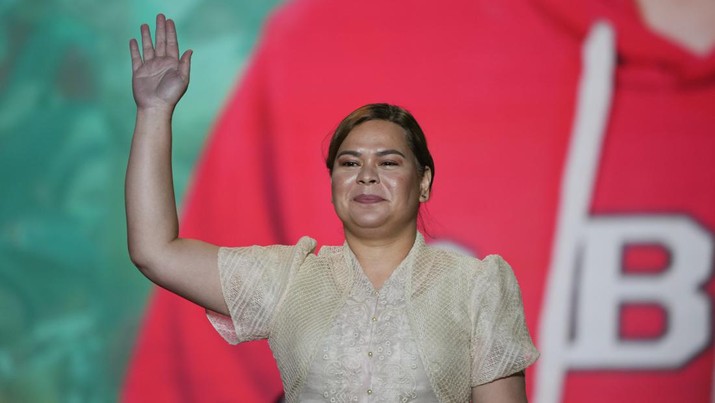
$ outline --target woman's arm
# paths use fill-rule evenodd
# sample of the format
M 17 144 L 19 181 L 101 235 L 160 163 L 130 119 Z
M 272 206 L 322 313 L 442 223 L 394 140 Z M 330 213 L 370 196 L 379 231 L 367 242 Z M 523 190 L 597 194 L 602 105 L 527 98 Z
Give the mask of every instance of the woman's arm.
M 525 377 L 523 371 L 513 375 L 495 380 L 491 382 L 477 386 L 472 388 L 472 403 L 527 403 L 525 387 Z
M 134 98 L 137 105 L 136 122 L 126 175 L 125 192 L 129 257 L 145 276 L 158 285 L 211 310 L 226 314 L 228 310 L 223 299 L 217 267 L 217 247 L 200 241 L 178 238 L 178 221 L 174 195 L 171 161 L 171 122 L 174 108 L 187 89 L 189 81 L 191 51 L 187 51 L 179 58 L 178 44 L 174 22 L 159 14 L 156 20 L 155 46 L 152 42 L 148 25 L 141 26 L 142 53 L 135 38 L 130 41 L 130 49 L 133 73 L 132 80 Z

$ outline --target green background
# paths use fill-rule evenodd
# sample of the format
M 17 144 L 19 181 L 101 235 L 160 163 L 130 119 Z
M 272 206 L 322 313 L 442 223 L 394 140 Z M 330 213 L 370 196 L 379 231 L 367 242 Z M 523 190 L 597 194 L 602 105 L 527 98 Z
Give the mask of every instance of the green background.
M 0 0 L 0 402 L 116 402 L 151 286 L 130 263 L 127 253 L 123 203 L 123 181 L 135 113 L 131 90 L 131 69 L 128 48 L 129 38 L 138 36 L 140 23 L 153 23 L 156 13 L 163 12 L 177 23 L 181 49 L 193 48 L 191 86 L 177 109 L 174 124 L 174 164 L 177 199 L 182 200 L 196 158 L 227 95 L 235 88 L 268 13 L 279 0 L 218 1 L 214 0 L 143 1 L 55 0 Z

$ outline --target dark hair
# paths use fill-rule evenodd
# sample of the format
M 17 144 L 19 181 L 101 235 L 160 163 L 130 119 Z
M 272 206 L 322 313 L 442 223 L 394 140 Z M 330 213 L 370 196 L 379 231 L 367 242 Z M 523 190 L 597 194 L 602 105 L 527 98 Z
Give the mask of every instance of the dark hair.
M 417 160 L 420 175 L 424 175 L 424 167 L 429 167 L 432 175 L 431 188 L 435 173 L 434 161 L 428 148 L 425 136 L 421 128 L 413 116 L 404 108 L 394 105 L 383 103 L 376 103 L 362 106 L 351 113 L 341 121 L 331 138 L 326 159 L 326 166 L 331 173 L 339 149 L 342 143 L 351 131 L 360 124 L 372 120 L 382 120 L 391 122 L 396 124 L 404 130 L 407 143 Z

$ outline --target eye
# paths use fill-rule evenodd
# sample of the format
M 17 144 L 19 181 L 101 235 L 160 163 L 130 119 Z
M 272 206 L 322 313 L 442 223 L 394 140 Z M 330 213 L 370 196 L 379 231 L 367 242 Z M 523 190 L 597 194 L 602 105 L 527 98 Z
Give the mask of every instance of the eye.
M 381 166 L 399 166 L 399 162 L 392 160 L 385 160 L 380 163 Z
M 359 166 L 359 163 L 357 161 L 351 160 L 345 160 L 340 162 L 339 161 L 339 165 L 345 167 L 355 167 Z

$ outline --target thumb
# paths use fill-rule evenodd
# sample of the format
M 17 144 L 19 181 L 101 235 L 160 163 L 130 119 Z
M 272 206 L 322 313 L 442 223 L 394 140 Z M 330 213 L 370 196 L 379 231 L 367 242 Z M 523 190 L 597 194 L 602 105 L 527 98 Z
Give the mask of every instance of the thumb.
M 194 51 L 190 50 L 186 50 L 182 55 L 179 62 L 179 71 L 181 76 L 187 81 L 189 81 L 190 75 L 190 71 L 191 57 Z

